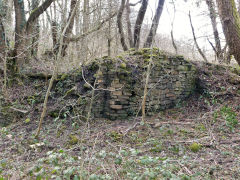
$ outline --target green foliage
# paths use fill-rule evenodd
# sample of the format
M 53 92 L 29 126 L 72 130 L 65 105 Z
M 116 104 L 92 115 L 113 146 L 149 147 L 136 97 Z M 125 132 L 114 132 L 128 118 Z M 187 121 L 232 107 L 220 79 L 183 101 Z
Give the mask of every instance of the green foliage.
M 201 144 L 199 144 L 195 142 L 193 143 L 189 146 L 189 148 L 190 150 L 195 153 L 199 151 L 201 148 L 202 147 Z
M 27 118 L 25 121 L 26 124 L 30 122 L 31 121 L 30 118 Z
M 121 63 L 120 66 L 122 69 L 126 69 L 127 66 L 126 63 Z
M 237 115 L 233 110 L 231 107 L 225 106 L 221 108 L 220 113 L 225 120 L 226 122 L 226 124 L 230 129 L 232 132 L 233 130 L 238 124 Z
M 0 129 L 0 132 L 1 136 L 5 137 L 5 136 L 9 134 L 9 129 L 5 127 L 4 127 Z
M 149 150 L 152 152 L 161 152 L 163 148 L 161 143 L 157 144 L 154 144 L 152 148 Z
M 175 145 L 169 148 L 169 150 L 170 150 L 175 154 L 179 154 L 180 150 L 179 146 Z
M 78 143 L 79 141 L 78 137 L 75 135 L 69 135 L 69 139 L 68 144 L 70 145 L 74 145 Z
M 236 126 L 237 126 L 239 122 L 238 121 L 236 112 L 230 107 L 226 106 L 222 107 L 219 111 L 215 111 L 213 115 L 214 121 L 215 119 L 215 122 L 218 117 L 222 117 L 225 121 L 226 122 L 226 126 L 229 127 L 230 131 L 233 131 Z
M 123 136 L 122 134 L 116 131 L 112 131 L 107 135 L 113 140 L 111 141 L 117 142 L 121 141 Z

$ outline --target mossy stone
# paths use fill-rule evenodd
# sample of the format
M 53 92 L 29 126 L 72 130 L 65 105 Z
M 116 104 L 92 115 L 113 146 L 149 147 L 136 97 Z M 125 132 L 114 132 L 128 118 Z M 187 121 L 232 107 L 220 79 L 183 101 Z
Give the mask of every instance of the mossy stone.
M 190 150 L 195 153 L 199 151 L 201 148 L 201 144 L 199 144 L 195 142 L 193 143 L 189 146 L 189 148 Z
M 25 121 L 26 124 L 30 122 L 30 118 L 27 118 Z
M 91 86 L 87 83 L 85 83 L 84 86 L 85 89 L 91 89 Z
M 69 142 L 68 140 L 69 145 L 73 145 L 77 144 L 79 140 L 77 136 L 75 135 L 69 135 Z
M 126 63 L 121 63 L 120 66 L 122 69 L 126 69 L 127 66 Z

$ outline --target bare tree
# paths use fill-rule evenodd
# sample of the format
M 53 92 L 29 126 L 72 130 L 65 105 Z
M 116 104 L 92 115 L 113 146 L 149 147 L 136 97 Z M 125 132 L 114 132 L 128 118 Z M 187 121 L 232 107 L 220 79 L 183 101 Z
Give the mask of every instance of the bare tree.
M 128 49 L 127 45 L 125 41 L 125 37 L 123 29 L 122 18 L 123 13 L 126 2 L 126 0 L 122 0 L 121 3 L 120 8 L 118 12 L 117 19 L 117 23 L 119 31 L 120 36 L 120 40 L 124 51 L 127 51 Z
M 165 0 L 159 0 L 158 3 L 157 9 L 154 17 L 150 31 L 146 41 L 144 45 L 144 47 L 150 47 L 152 44 L 154 38 L 156 34 L 159 23 L 160 18 L 162 13 Z
M 30 15 L 27 21 L 25 15 L 24 1 L 14 0 L 15 16 L 15 44 L 14 51 L 13 55 L 15 56 L 15 62 L 16 62 L 18 66 L 20 66 L 25 63 L 25 58 L 26 53 L 25 52 L 27 48 L 28 44 L 29 45 L 26 40 L 26 36 L 27 36 L 33 32 L 34 23 L 39 16 L 49 7 L 54 0 L 47 0 L 42 3 L 42 5 L 34 9 L 34 10 Z M 26 45 L 27 42 L 27 47 Z
M 217 3 L 220 17 L 223 29 L 224 34 L 228 45 L 230 50 L 230 53 L 233 54 L 235 58 L 239 65 L 240 65 L 240 50 L 239 52 L 240 46 L 240 17 L 236 7 L 235 1 L 233 0 L 217 0 Z
M 108 50 L 108 56 L 111 56 L 112 52 L 111 54 L 112 50 L 111 52 L 112 46 L 112 38 L 113 40 L 111 31 L 112 29 L 112 20 L 111 18 L 108 22 L 108 29 L 107 40 L 108 46 L 107 44 Z M 108 0 L 108 16 L 111 16 L 112 12 L 112 0 Z
M 82 30 L 83 28 L 83 33 L 85 33 L 89 30 L 90 16 L 89 18 L 90 13 L 89 8 L 89 0 L 84 0 L 83 3 L 83 21 L 82 26 L 83 26 Z M 88 54 L 88 45 L 87 40 L 86 38 L 88 37 L 83 37 L 81 41 L 81 46 L 82 52 L 81 50 L 82 55 L 82 59 L 85 61 L 87 60 Z
M 197 40 L 195 33 L 194 27 L 192 23 L 192 20 L 190 10 L 189 12 L 189 18 L 191 27 L 194 40 L 194 42 L 197 48 L 199 53 L 202 57 L 204 60 L 205 61 L 207 62 L 207 59 L 205 55 L 199 46 Z
M 215 43 L 215 48 L 213 48 L 215 52 L 217 58 L 220 63 L 223 59 L 223 55 L 221 45 L 219 34 L 217 27 L 217 14 L 215 4 L 213 0 L 206 0 L 206 3 L 208 7 L 209 13 L 209 14 L 211 21 L 214 37 Z
M 29 36 L 31 43 L 30 41 L 31 49 L 31 56 L 36 56 L 38 51 L 38 47 L 39 31 L 40 33 L 39 26 L 39 20 L 37 19 L 34 21 L 32 26 L 33 26 L 31 34 L 30 33 L 29 31 L 30 36 L 30 38 Z M 39 0 L 32 0 L 31 11 L 33 12 L 39 5 Z
M 178 50 L 177 45 L 175 41 L 174 34 L 174 24 L 176 13 L 176 7 L 174 1 L 172 1 L 174 13 L 173 18 L 171 24 L 171 30 L 170 35 L 171 33 L 171 40 L 173 47 L 175 51 L 175 54 L 178 54 Z
M 128 38 L 130 47 L 133 48 L 134 46 L 132 32 L 132 27 L 130 18 L 131 10 L 130 6 L 130 2 L 129 1 L 131 0 L 127 0 L 126 7 L 126 18 L 128 33 Z
M 139 48 L 140 42 L 140 37 L 141 29 L 145 15 L 147 8 L 148 4 L 148 0 L 142 0 L 142 3 L 139 11 L 138 14 L 135 25 L 134 30 L 134 46 L 137 50 Z
M 77 1 L 75 0 L 71 0 L 71 7 L 72 11 L 70 13 L 70 17 L 69 15 L 67 23 L 62 32 L 60 37 L 59 46 L 59 50 L 55 61 L 56 61 L 52 77 L 51 77 L 50 81 L 45 97 L 43 107 L 43 111 L 42 111 L 36 135 L 34 136 L 37 138 L 38 138 L 41 130 L 43 120 L 46 114 L 47 108 L 48 99 L 50 94 L 51 88 L 52 90 L 53 83 L 57 75 L 59 66 L 59 62 L 62 57 L 62 51 L 64 48 L 64 36 L 69 33 L 69 31 L 73 28 L 70 26 L 73 26 L 74 16 L 76 11 L 77 5 L 76 6 Z M 75 7 L 72 7 L 73 6 Z

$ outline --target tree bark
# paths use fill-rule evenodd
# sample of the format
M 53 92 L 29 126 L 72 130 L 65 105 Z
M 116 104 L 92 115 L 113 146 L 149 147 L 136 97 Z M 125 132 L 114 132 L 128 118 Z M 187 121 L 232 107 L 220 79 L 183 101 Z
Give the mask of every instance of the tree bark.
M 20 67 L 25 63 L 25 59 L 27 58 L 27 54 L 26 52 L 28 51 L 29 41 L 26 41 L 26 36 L 27 36 L 33 31 L 33 27 L 34 23 L 39 16 L 49 7 L 54 0 L 48 0 L 44 1 L 42 5 L 36 8 L 30 15 L 30 16 L 26 22 L 24 5 L 24 1 L 22 0 L 14 0 L 15 18 L 15 41 L 14 54 L 14 65 L 16 62 L 17 66 L 17 67 L 14 68 L 17 69 Z
M 238 0 L 238 12 L 240 16 L 240 0 Z
M 160 18 L 162 13 L 165 0 L 159 0 L 158 2 L 158 6 L 154 17 L 150 31 L 146 41 L 144 45 L 145 48 L 147 48 L 151 47 L 153 40 L 156 34 L 156 33 L 159 23 Z
M 148 4 L 148 0 L 142 0 L 142 4 L 138 13 L 137 19 L 135 24 L 134 31 L 134 46 L 137 50 L 139 48 L 140 44 L 140 36 L 142 24 L 144 19 Z
M 31 48 L 31 56 L 37 56 L 38 48 L 38 43 L 40 30 L 39 25 L 40 27 L 39 22 L 37 18 L 32 24 L 32 32 L 30 32 L 32 33 L 28 32 L 28 36 L 30 33 L 31 35 L 30 34 Z M 32 13 L 39 5 L 39 0 L 32 0 Z
M 130 48 L 133 48 L 134 46 L 134 44 L 132 34 L 132 27 L 130 17 L 131 12 L 130 5 L 129 1 L 131 0 L 127 0 L 126 9 L 126 18 L 128 33 L 128 37 Z
M 206 0 L 206 3 L 208 7 L 210 19 L 211 19 L 212 29 L 213 27 L 213 33 L 214 35 L 216 56 L 219 62 L 222 62 L 223 60 L 223 56 L 222 51 L 221 44 L 219 36 L 219 33 L 217 27 L 217 22 L 216 20 L 217 16 L 215 4 L 213 0 Z
M 73 29 L 74 23 L 75 18 L 71 18 L 72 16 L 75 17 L 76 13 L 75 6 L 77 6 L 77 0 L 71 0 L 70 9 L 69 15 L 67 21 L 68 23 L 69 21 L 69 24 L 64 35 L 63 41 L 63 45 L 62 56 L 65 56 L 66 54 L 66 50 L 68 46 L 69 43 L 68 38 L 71 33 Z
M 34 22 L 48 7 L 52 4 L 52 2 L 56 1 L 54 0 L 47 0 L 45 1 L 44 1 L 42 5 L 38 7 L 31 13 L 29 18 L 28 19 L 26 24 L 26 28 L 27 32 L 31 29 Z M 17 0 L 13 0 L 15 1 Z
M 83 5 L 83 25 L 82 23 L 83 29 L 83 33 L 86 33 L 89 29 L 90 18 L 89 13 L 90 15 L 89 4 L 89 0 L 84 0 Z M 82 59 L 83 61 L 87 61 L 89 52 L 88 47 L 87 37 L 83 37 L 82 41 L 81 42 L 81 51 Z
M 15 16 L 15 42 L 14 53 L 15 58 L 12 63 L 13 65 L 13 66 L 17 65 L 18 67 L 22 65 L 24 62 L 24 57 L 25 45 L 24 47 L 25 41 L 25 29 L 26 21 L 24 5 L 24 1 L 14 0 Z M 16 67 L 14 67 L 12 68 L 15 69 L 17 71 Z
M 127 45 L 125 41 L 125 37 L 123 29 L 122 18 L 123 13 L 126 2 L 126 0 L 122 0 L 121 3 L 118 13 L 117 18 L 117 23 L 120 36 L 120 39 L 122 47 L 124 51 L 127 51 L 128 49 Z
M 5 3 L 1 3 L 0 6 L 0 57 L 2 60 L 4 56 L 5 58 L 6 44 L 5 45 L 6 39 L 5 28 L 3 22 L 3 21 L 7 19 L 3 19 L 6 17 L 7 13 L 7 12 L 3 10 L 7 7 L 5 7 Z
M 76 34 L 80 34 L 81 32 L 80 19 L 81 21 L 80 15 L 81 11 L 80 10 L 80 1 L 78 1 L 76 12 L 75 19 L 75 30 Z M 78 42 L 75 43 L 76 51 L 76 55 L 78 60 L 82 59 L 81 58 L 81 50 L 80 43 Z M 78 63 L 79 63 L 79 61 L 75 62 Z
M 112 37 L 111 33 L 112 27 L 112 23 L 111 18 L 108 23 L 108 27 L 107 42 L 108 52 L 108 56 L 110 57 L 112 53 L 111 51 L 112 47 Z M 112 0 L 108 0 L 108 16 L 111 16 L 112 12 Z
M 219 13 L 223 29 L 224 34 L 226 39 L 226 41 L 229 47 L 230 53 L 234 55 L 235 58 L 239 65 L 240 65 L 240 50 L 239 52 L 240 46 L 240 17 L 236 7 L 235 1 L 233 0 L 217 0 L 218 10 L 219 8 Z

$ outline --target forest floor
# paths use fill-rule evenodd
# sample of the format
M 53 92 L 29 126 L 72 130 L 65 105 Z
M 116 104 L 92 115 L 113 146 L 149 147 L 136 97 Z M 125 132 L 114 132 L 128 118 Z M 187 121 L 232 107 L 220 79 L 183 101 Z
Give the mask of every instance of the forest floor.
M 146 118 L 143 124 L 140 116 L 127 121 L 111 121 L 104 119 L 94 119 L 88 122 L 72 120 L 68 118 L 54 119 L 49 117 L 44 121 L 42 130 L 38 139 L 34 138 L 38 124 L 36 120 L 24 119 L 6 127 L 0 128 L 0 179 L 92 179 L 115 179 L 119 180 L 130 179 L 142 180 L 146 179 L 180 179 L 184 180 L 197 179 L 240 179 L 240 81 L 232 81 L 226 69 L 219 70 L 208 68 L 200 71 L 199 78 L 204 85 L 203 92 L 192 95 L 187 101 L 183 102 L 176 107 L 159 113 L 152 117 Z

